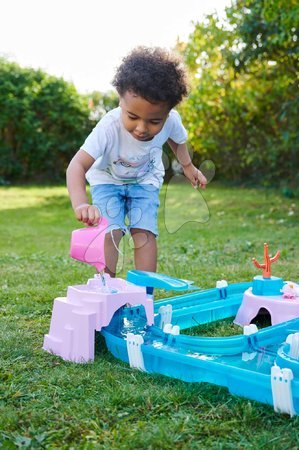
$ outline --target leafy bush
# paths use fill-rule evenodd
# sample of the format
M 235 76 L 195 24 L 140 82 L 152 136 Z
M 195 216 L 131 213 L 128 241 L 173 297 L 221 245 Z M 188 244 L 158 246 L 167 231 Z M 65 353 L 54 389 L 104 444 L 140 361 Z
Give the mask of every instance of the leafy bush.
M 67 165 L 72 156 L 82 143 L 92 126 L 89 116 L 90 112 L 87 99 L 80 95 L 72 84 L 67 82 L 60 78 L 48 75 L 40 70 L 35 70 L 21 67 L 15 63 L 0 58 L 0 178 L 12 181 L 30 181 L 37 180 L 56 181 L 62 179 Z
M 206 17 L 202 23 L 197 23 L 186 45 L 180 44 L 179 49 L 184 56 L 191 73 L 191 94 L 187 102 L 180 108 L 190 135 L 190 142 L 194 150 L 203 158 L 211 159 L 215 162 L 218 175 L 228 180 L 253 181 L 259 184 L 280 186 L 288 185 L 297 190 L 299 182 L 299 140 L 298 127 L 299 99 L 297 83 L 298 71 L 298 40 L 299 7 L 296 1 L 284 2 L 278 0 L 271 2 L 260 0 L 235 0 L 227 11 L 226 20 L 221 22 L 215 14 Z

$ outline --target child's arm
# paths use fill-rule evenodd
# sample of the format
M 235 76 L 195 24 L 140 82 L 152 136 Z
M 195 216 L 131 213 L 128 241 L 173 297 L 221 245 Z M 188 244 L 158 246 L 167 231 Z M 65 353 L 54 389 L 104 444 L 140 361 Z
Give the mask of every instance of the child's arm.
M 207 180 L 200 170 L 195 167 L 192 162 L 189 154 L 188 149 L 186 144 L 177 144 L 172 140 L 168 139 L 168 143 L 175 155 L 180 164 L 182 165 L 185 176 L 188 178 L 194 188 L 200 187 L 205 190 L 207 184 Z
M 89 225 L 93 225 L 98 223 L 100 215 L 98 208 L 94 205 L 90 205 L 86 190 L 86 184 L 85 175 L 88 170 L 95 161 L 88 153 L 83 150 L 79 150 L 75 155 L 68 166 L 66 174 L 67 186 L 74 212 L 77 219 Z

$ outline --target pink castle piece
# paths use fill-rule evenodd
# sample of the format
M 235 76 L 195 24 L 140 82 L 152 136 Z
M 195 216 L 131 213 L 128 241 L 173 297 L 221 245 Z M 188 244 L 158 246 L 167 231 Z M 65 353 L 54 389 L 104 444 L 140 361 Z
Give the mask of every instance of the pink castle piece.
M 100 331 L 102 327 L 108 326 L 114 314 L 118 309 L 127 304 L 132 306 L 142 305 L 145 310 L 148 325 L 152 325 L 154 321 L 153 299 L 147 296 L 145 287 L 140 287 L 119 278 L 112 278 L 108 275 L 98 274 L 85 285 L 68 286 L 67 297 L 60 297 L 55 299 L 53 308 L 49 334 L 45 334 L 43 349 L 61 357 L 65 360 L 82 363 L 94 360 L 95 331 Z M 105 269 L 105 255 L 104 248 L 105 236 L 108 231 L 108 222 L 103 216 L 97 226 L 81 228 L 72 232 L 70 254 L 72 258 L 96 267 L 99 272 Z
M 100 331 L 102 327 L 108 326 L 114 314 L 118 309 L 127 304 L 133 305 L 143 305 L 145 310 L 148 325 L 154 324 L 154 316 L 153 299 L 146 295 L 146 288 L 137 286 L 122 279 L 118 278 L 111 278 L 107 274 L 103 276 L 97 275 L 85 285 L 69 286 L 67 293 L 67 297 L 60 297 L 55 299 L 53 309 L 49 333 L 45 335 L 44 340 L 43 349 L 62 357 L 63 359 L 79 363 L 83 363 L 94 360 L 95 331 Z
M 268 296 L 262 295 L 254 295 L 251 287 L 245 291 L 242 302 L 235 319 L 234 323 L 243 327 L 250 324 L 252 320 L 256 317 L 262 308 L 267 310 L 271 317 L 271 324 L 273 325 L 299 317 L 299 297 L 288 299 L 284 298 L 283 295 L 272 295 Z
M 237 313 L 234 323 L 241 326 L 249 325 L 254 318 L 258 315 L 261 309 L 267 310 L 271 317 L 271 324 L 273 325 L 299 317 L 299 298 L 297 292 L 296 283 L 289 282 L 285 282 L 280 278 L 271 276 L 271 266 L 280 256 L 279 250 L 273 258 L 269 256 L 268 246 L 265 242 L 264 247 L 264 263 L 260 265 L 254 257 L 253 261 L 254 265 L 263 270 L 262 276 L 255 276 L 253 280 L 253 287 L 246 290 L 243 297 L 242 303 Z M 288 292 L 292 290 L 291 294 Z

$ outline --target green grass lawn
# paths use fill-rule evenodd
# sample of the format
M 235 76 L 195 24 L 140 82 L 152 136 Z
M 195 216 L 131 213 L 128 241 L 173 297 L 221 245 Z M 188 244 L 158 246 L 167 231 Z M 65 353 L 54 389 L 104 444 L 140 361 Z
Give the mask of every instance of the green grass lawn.
M 69 258 L 70 231 L 79 227 L 73 216 L 65 187 L 9 187 L 0 189 L 1 280 L 0 329 L 1 342 L 0 375 L 0 448 L 123 449 L 299 449 L 299 419 L 273 413 L 273 407 L 230 395 L 226 389 L 208 384 L 187 383 L 157 375 L 150 375 L 133 370 L 107 352 L 103 339 L 98 335 L 95 363 L 81 365 L 65 362 L 59 358 L 42 351 L 43 337 L 49 328 L 53 299 L 65 295 L 68 285 L 85 283 L 94 273 L 93 269 Z M 213 184 L 202 194 L 188 185 L 173 183 L 163 190 L 161 196 L 159 250 L 159 271 L 174 276 L 192 280 L 203 288 L 214 287 L 217 279 L 225 279 L 230 283 L 250 280 L 258 272 L 251 263 L 252 257 L 263 260 L 263 242 L 268 242 L 272 254 L 281 249 L 281 259 L 273 265 L 273 274 L 298 282 L 299 240 L 298 226 L 299 200 L 285 198 L 272 190 L 229 188 Z M 119 275 L 124 276 L 133 266 L 131 242 L 125 237 L 122 246 L 122 254 L 119 264 Z M 213 328 L 218 335 L 236 333 L 229 321 L 222 321 L 218 328 Z M 174 294 L 170 292 L 156 291 L 156 299 Z M 200 327 L 199 333 L 204 333 L 204 327 Z

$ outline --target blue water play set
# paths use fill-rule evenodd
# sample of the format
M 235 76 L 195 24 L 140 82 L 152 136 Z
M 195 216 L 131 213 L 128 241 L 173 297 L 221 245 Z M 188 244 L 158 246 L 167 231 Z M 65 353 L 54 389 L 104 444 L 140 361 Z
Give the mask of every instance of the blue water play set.
M 72 233 L 71 257 L 95 266 L 99 272 L 85 285 L 69 286 L 66 297 L 55 298 L 49 333 L 45 335 L 43 348 L 55 355 L 59 355 L 65 360 L 81 363 L 94 361 L 95 331 L 101 332 L 111 353 L 134 368 L 150 373 L 157 373 L 189 382 L 206 382 L 227 387 L 230 393 L 272 405 L 277 412 L 286 413 L 291 416 L 299 414 L 299 284 L 271 276 L 271 265 L 279 258 L 279 252 L 273 257 L 269 256 L 267 243 L 264 247 L 264 260 L 263 265 L 254 260 L 254 264 L 263 270 L 262 276 L 255 276 L 252 282 L 229 284 L 224 280 L 217 281 L 215 289 L 200 290 L 189 281 L 173 278 L 166 275 L 133 270 L 128 272 L 127 279 L 113 278 L 103 272 L 105 265 L 103 245 L 107 224 L 103 218 L 98 227 L 76 230 Z M 181 331 L 229 317 L 235 317 L 234 322 L 243 327 L 243 334 L 229 337 L 207 337 L 184 335 Z M 153 297 L 146 294 L 146 287 L 185 292 L 177 296 L 153 302 Z M 261 310 L 269 312 L 272 325 L 259 330 L 251 323 Z

